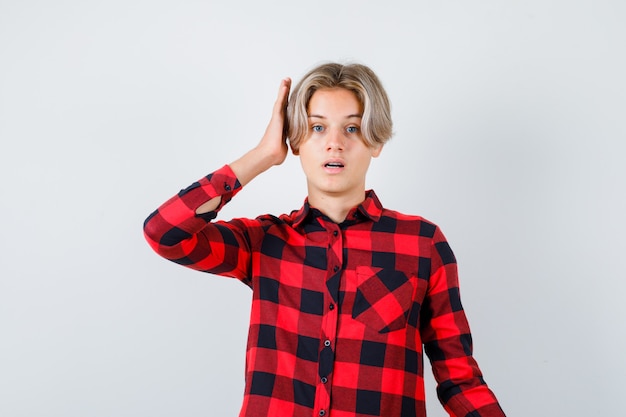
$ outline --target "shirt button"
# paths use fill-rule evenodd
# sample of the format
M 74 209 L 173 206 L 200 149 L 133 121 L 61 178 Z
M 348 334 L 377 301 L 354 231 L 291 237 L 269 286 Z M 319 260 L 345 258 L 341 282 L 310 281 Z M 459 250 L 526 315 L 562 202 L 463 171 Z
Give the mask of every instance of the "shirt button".
M 330 304 L 328 308 L 330 309 L 328 310 L 334 310 L 335 307 L 334 304 Z
M 327 347 L 331 345 L 331 341 L 329 340 L 325 340 L 324 345 Z
M 327 377 L 322 377 L 321 380 L 322 383 L 325 384 L 329 381 L 328 380 Z
M 230 191 L 231 190 L 231 186 L 229 184 L 225 183 L 224 185 L 224 189 L 227 191 Z
M 338 236 L 338 232 L 336 229 L 333 233 L 333 236 L 336 236 L 334 237 Z
M 325 410 L 320 410 L 319 412 L 319 416 L 321 417 L 325 416 L 326 412 Z
M 340 269 L 339 268 L 338 266 L 334 266 L 333 269 L 334 272 L 336 272 Z

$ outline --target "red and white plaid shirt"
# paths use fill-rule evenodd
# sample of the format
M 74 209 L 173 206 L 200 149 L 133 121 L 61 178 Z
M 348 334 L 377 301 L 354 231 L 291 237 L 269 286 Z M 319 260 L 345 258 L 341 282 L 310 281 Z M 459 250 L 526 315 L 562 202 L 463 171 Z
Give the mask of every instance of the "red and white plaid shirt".
M 485 383 L 473 357 L 470 330 L 460 301 L 455 257 L 439 228 L 421 217 L 405 215 L 383 208 L 373 191 L 367 192 L 364 202 L 352 210 L 344 222 L 338 225 L 307 203 L 299 210 L 279 217 L 265 215 L 252 219 L 213 221 L 219 210 L 242 188 L 232 171 L 227 165 L 190 186 L 166 202 L 145 221 L 145 238 L 158 254 L 182 265 L 202 271 L 237 278 L 253 289 L 250 326 L 247 346 L 244 399 L 240 417 L 286 417 L 426 416 L 423 371 L 424 349 L 430 359 L 437 382 L 440 401 L 453 417 L 505 416 L 495 397 Z M 198 206 L 217 196 L 223 197 L 220 207 L 214 212 L 196 216 Z

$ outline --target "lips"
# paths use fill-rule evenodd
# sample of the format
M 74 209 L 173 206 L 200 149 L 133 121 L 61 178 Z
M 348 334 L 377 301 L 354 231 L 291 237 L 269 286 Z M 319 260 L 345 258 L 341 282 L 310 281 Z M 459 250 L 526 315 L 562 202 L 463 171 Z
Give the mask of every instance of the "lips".
M 324 167 L 327 168 L 342 168 L 344 167 L 344 163 L 342 160 L 336 159 L 332 159 L 334 160 L 329 160 L 324 163 Z

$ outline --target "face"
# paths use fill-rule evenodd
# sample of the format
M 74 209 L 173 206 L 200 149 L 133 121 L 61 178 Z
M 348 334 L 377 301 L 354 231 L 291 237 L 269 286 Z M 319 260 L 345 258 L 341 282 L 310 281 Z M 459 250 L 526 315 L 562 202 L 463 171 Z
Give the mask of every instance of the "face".
M 373 148 L 366 145 L 362 138 L 361 127 L 363 109 L 354 92 L 341 88 L 317 90 L 310 99 L 307 111 L 308 119 L 308 132 L 299 148 L 300 160 L 307 179 L 309 201 L 313 204 L 321 199 L 340 197 L 358 204 L 364 199 L 365 178 L 372 157 L 378 157 L 383 145 Z

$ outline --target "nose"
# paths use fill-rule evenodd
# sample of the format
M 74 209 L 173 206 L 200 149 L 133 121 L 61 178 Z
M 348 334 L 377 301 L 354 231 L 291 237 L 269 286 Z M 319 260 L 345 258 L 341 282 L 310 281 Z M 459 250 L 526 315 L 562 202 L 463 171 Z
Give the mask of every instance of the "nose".
M 326 146 L 327 150 L 343 150 L 345 145 L 345 138 L 342 132 L 338 129 L 329 129 L 327 136 L 327 141 Z

